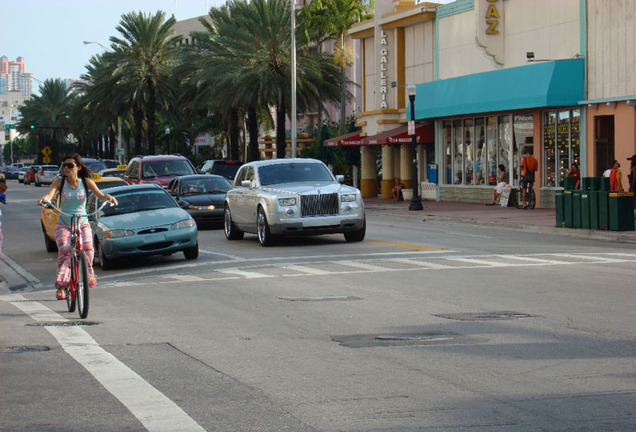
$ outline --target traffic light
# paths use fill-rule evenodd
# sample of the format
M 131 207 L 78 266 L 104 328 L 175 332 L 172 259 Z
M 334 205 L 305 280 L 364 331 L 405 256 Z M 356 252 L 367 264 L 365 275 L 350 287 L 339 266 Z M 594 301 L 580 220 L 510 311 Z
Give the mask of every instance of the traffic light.
M 30 129 L 35 129 L 35 125 L 30 125 Z

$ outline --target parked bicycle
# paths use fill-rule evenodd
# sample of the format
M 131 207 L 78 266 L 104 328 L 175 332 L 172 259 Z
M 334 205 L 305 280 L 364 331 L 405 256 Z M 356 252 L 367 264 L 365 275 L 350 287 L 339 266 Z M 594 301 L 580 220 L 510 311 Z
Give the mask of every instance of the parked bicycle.
M 86 215 L 72 214 L 65 213 L 61 210 L 51 201 L 43 201 L 42 206 L 50 209 L 57 213 L 71 218 L 71 240 L 70 261 L 71 275 L 66 297 L 68 312 L 74 312 L 77 304 L 79 316 L 83 319 L 87 317 L 89 308 L 89 278 L 87 258 L 82 243 L 81 228 L 80 217 L 89 217 L 94 215 L 107 206 L 114 205 L 108 201 L 104 201 L 96 211 Z
M 522 184 L 520 187 L 511 189 L 510 198 L 509 204 L 510 203 L 521 210 L 523 207 L 523 197 L 522 195 L 523 191 L 524 186 L 526 190 L 526 204 L 529 209 L 534 209 L 536 205 L 536 198 L 534 188 L 530 188 L 529 182 L 523 182 L 522 180 Z

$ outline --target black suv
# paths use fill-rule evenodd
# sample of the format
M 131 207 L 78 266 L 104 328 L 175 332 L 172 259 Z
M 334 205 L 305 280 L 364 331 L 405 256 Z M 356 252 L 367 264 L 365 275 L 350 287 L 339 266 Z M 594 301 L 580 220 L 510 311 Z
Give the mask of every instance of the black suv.
M 243 163 L 238 161 L 220 160 L 207 160 L 201 168 L 201 172 L 209 174 L 213 174 L 222 176 L 230 180 L 234 180 L 235 177 L 238 170 Z

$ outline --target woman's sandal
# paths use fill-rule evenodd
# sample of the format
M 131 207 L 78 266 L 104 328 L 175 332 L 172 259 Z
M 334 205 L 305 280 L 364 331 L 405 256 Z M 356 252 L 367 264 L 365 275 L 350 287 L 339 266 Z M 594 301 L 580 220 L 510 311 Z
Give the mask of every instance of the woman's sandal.
M 58 288 L 56 294 L 57 301 L 58 300 L 65 300 L 66 298 L 66 290 L 63 288 Z
M 90 275 L 89 278 L 89 287 L 92 288 L 96 287 L 97 283 L 96 277 L 94 275 Z

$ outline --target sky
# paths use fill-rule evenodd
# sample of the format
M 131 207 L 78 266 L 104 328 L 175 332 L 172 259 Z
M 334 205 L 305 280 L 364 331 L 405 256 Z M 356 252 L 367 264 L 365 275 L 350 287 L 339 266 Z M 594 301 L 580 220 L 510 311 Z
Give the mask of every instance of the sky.
M 0 14 L 2 21 L 0 28 L 0 56 L 6 56 L 11 62 L 22 56 L 25 60 L 25 72 L 34 74 L 33 86 L 35 91 L 45 79 L 66 78 L 76 79 L 86 71 L 85 67 L 93 55 L 101 53 L 104 49 L 98 44 L 83 45 L 83 41 L 91 41 L 98 42 L 106 47 L 110 46 L 109 37 L 118 35 L 116 28 L 123 14 L 140 11 L 154 15 L 159 10 L 164 11 L 168 17 L 174 14 L 178 20 L 182 20 L 205 15 L 210 8 L 220 6 L 225 0 L 0 0 Z

